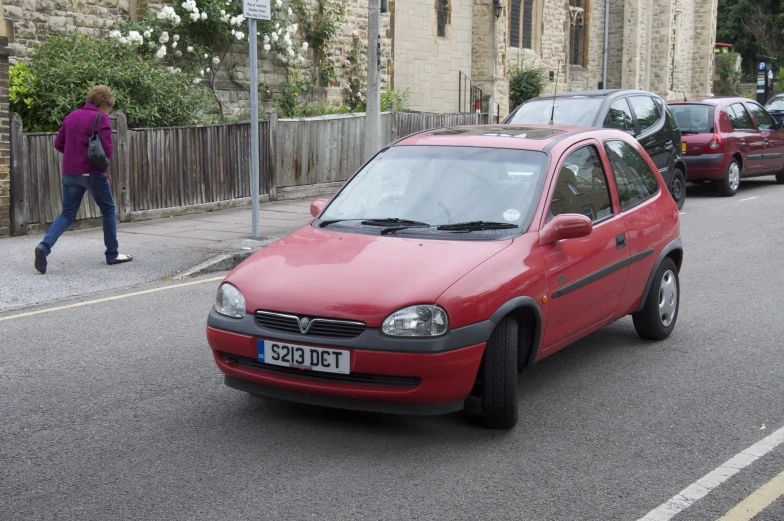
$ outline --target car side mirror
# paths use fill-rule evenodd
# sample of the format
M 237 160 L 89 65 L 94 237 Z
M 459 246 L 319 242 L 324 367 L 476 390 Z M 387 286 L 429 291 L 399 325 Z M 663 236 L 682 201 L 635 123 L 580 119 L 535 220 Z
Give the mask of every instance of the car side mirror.
M 544 246 L 562 240 L 580 238 L 588 236 L 592 233 L 592 222 L 587 216 L 578 214 L 562 214 L 553 218 L 540 232 L 540 245 Z
M 320 198 L 313 201 L 310 206 L 310 213 L 314 218 L 318 217 L 328 203 L 328 199 Z

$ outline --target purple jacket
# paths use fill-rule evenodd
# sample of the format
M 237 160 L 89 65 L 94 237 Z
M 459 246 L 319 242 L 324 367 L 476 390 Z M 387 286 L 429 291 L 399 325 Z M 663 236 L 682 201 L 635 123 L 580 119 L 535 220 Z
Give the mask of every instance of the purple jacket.
M 98 107 L 88 103 L 82 108 L 71 112 L 64 120 L 54 142 L 55 148 L 63 154 L 62 175 L 94 174 L 102 173 L 91 164 L 88 159 L 88 148 L 89 140 L 92 134 L 94 124 L 99 112 Z M 107 158 L 111 159 L 113 152 L 113 146 L 111 136 L 111 128 L 109 116 L 102 113 L 95 130 L 100 126 L 100 138 Z

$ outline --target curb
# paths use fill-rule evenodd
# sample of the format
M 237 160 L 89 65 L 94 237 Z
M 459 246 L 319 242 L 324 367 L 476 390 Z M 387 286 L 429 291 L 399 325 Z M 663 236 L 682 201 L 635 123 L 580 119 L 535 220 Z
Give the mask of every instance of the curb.
M 259 250 L 252 250 L 223 254 L 212 258 L 180 273 L 172 277 L 172 280 L 180 280 L 199 276 L 219 271 L 229 271 L 251 256 Z

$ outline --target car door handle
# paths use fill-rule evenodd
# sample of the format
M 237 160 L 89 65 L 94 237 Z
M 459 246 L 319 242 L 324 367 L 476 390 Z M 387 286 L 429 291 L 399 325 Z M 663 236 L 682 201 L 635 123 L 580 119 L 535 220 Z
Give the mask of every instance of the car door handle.
M 746 142 L 745 138 L 740 138 L 740 143 L 742 144 L 746 144 Z
M 763 141 L 763 143 L 767 145 L 769 143 L 769 139 L 767 138 L 766 137 Z
M 671 150 L 674 149 L 674 144 L 672 141 L 668 141 L 665 146 L 666 151 L 667 150 Z
M 625 234 L 621 234 L 616 237 L 616 245 L 619 250 L 624 248 L 627 244 L 627 239 Z

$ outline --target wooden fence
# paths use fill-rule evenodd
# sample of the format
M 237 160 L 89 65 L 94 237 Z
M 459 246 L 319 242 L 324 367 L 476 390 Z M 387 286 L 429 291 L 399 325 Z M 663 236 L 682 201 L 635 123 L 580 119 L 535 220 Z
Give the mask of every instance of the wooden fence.
M 109 169 L 118 215 L 121 221 L 159 215 L 162 210 L 172 212 L 231 202 L 248 203 L 251 195 L 249 155 L 250 123 L 128 130 L 124 115 L 116 113 L 111 116 L 115 153 Z M 331 186 L 348 178 L 361 166 L 364 151 L 365 117 L 361 114 L 278 120 L 274 112 L 269 112 L 266 119 L 260 122 L 259 193 L 272 200 L 278 198 L 278 189 L 290 192 L 293 187 Z M 12 117 L 11 156 L 11 234 L 24 235 L 29 227 L 47 226 L 62 211 L 60 174 L 62 156 L 53 147 L 54 133 L 22 133 L 22 121 L 15 113 Z M 382 114 L 382 142 L 388 143 L 408 134 L 426 129 L 480 123 L 478 114 L 428 114 L 387 112 Z M 94 219 L 100 216 L 100 211 L 91 198 L 85 198 L 76 220 Z

